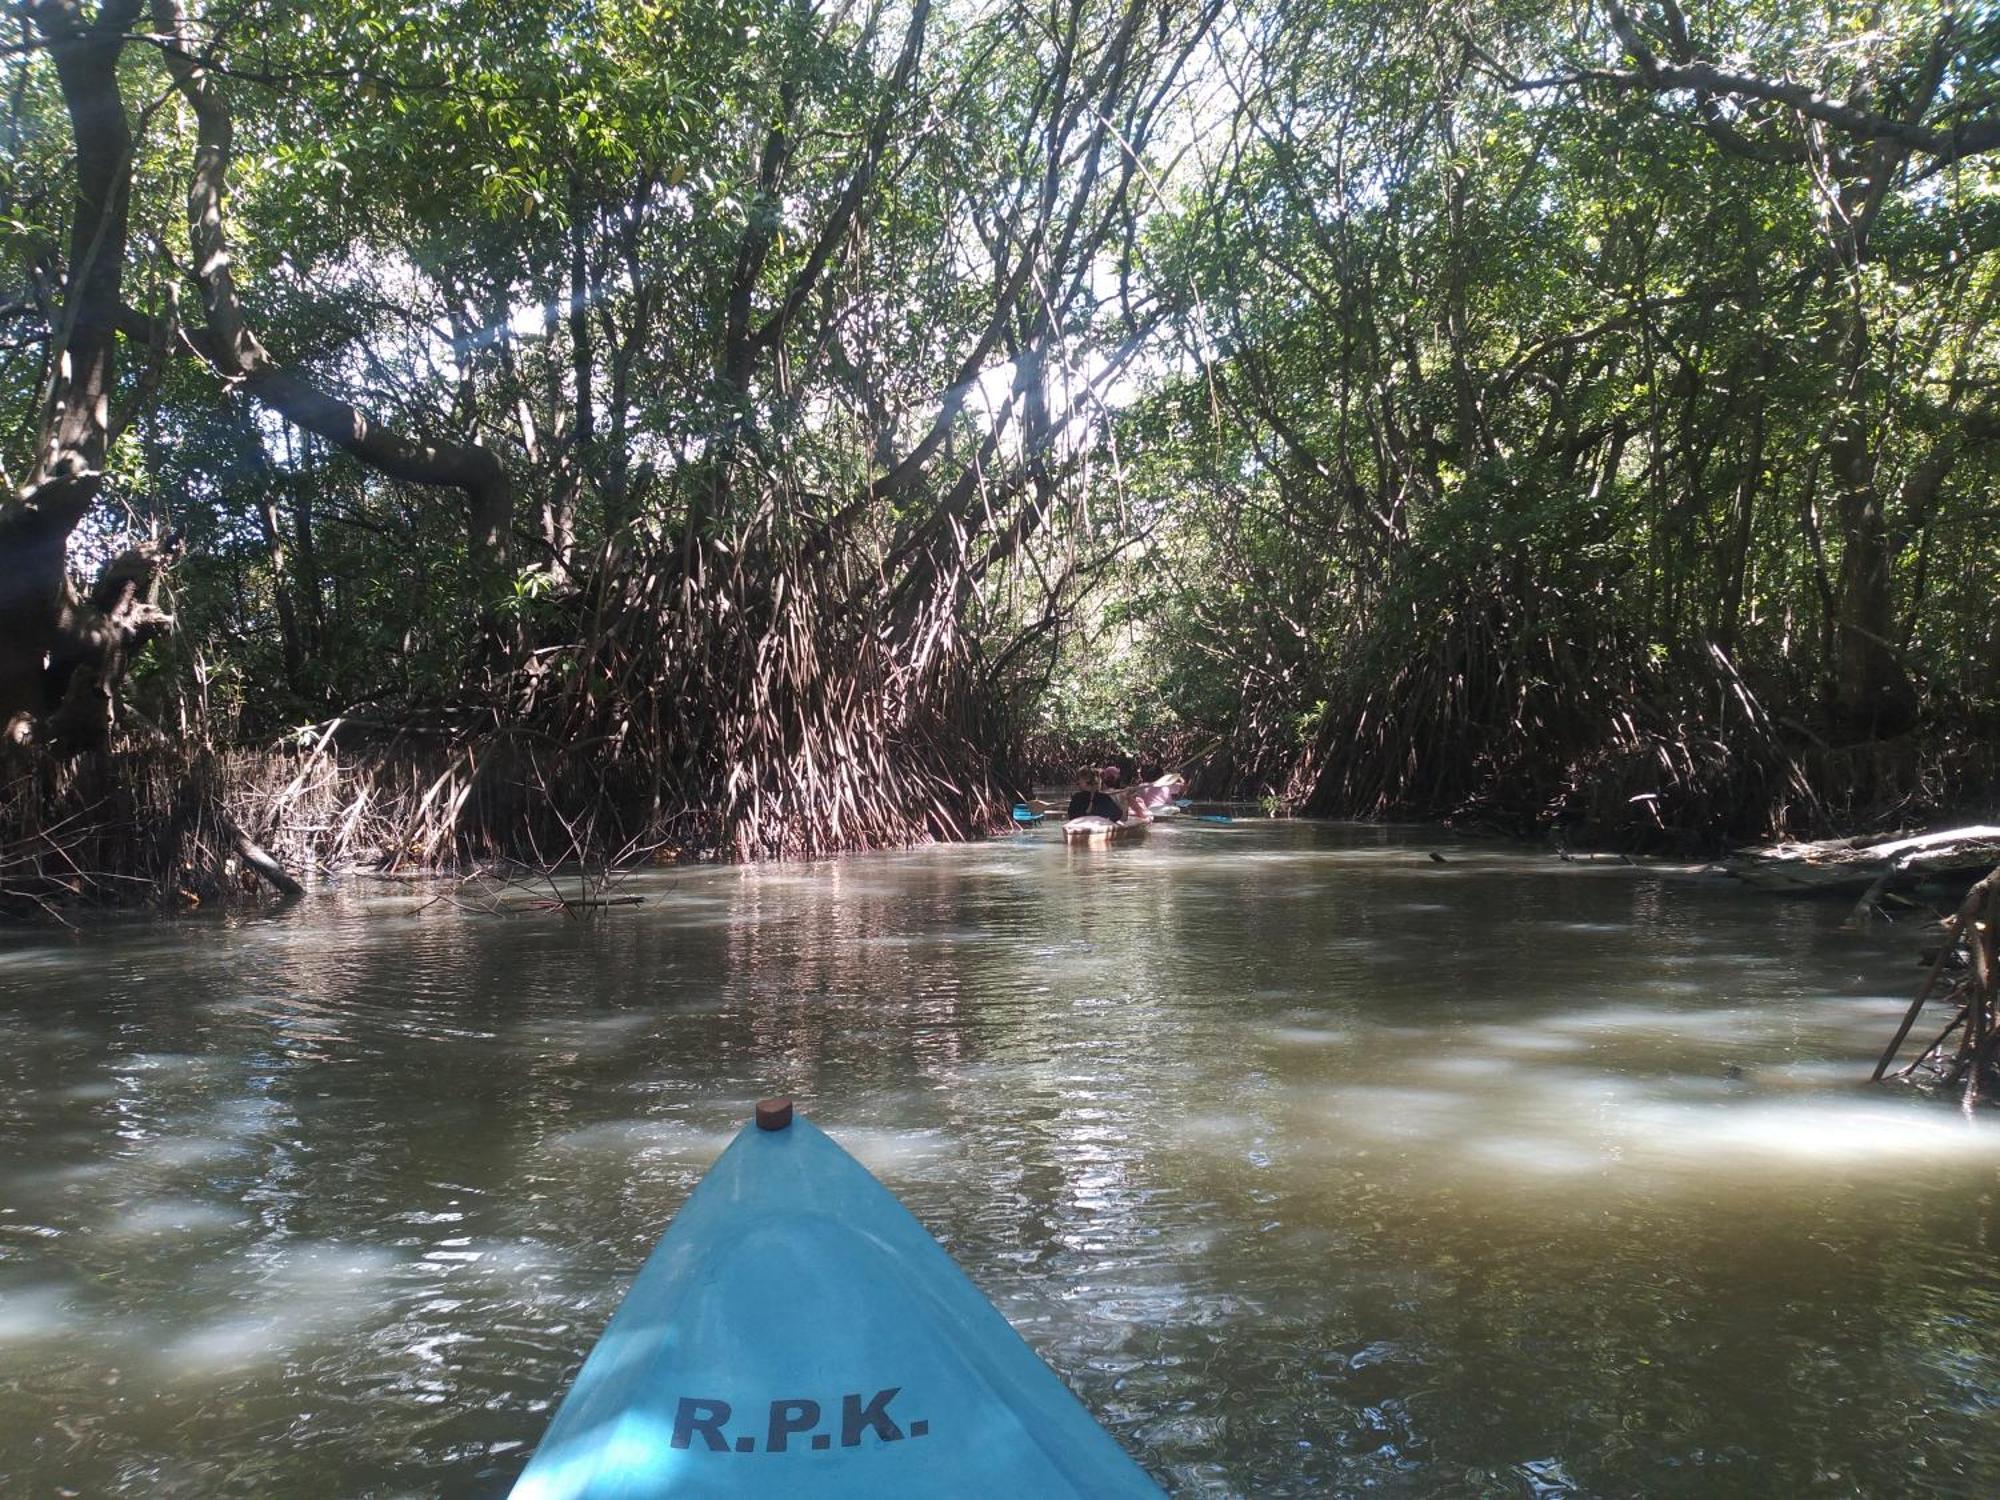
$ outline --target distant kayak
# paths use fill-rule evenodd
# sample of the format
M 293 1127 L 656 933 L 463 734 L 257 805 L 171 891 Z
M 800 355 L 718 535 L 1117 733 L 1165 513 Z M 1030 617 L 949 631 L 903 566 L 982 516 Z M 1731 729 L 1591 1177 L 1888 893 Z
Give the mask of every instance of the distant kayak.
M 671 1223 L 580 1372 L 512 1493 L 513 1500 L 634 1500 L 660 1496 L 913 1497 L 1159 1497 L 1162 1493 L 1031 1350 L 921 1226 L 860 1164 L 782 1101 L 767 1102 L 715 1163 Z

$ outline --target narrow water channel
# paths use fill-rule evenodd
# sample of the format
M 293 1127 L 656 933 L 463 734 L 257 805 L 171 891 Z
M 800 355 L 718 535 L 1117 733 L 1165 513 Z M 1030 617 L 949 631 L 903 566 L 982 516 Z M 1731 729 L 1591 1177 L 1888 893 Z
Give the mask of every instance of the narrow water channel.
M 889 1184 L 1122 1441 L 1175 1495 L 1992 1495 L 2000 1492 L 2000 1130 L 1861 1082 L 1916 977 L 1911 936 L 1839 932 L 1840 906 L 1782 903 L 1711 884 L 1390 830 L 1247 822 L 1160 828 L 1135 847 L 1071 853 L 1048 835 L 803 866 L 669 871 L 633 882 L 647 904 L 587 923 L 463 914 L 400 889 L 342 892 L 275 919 L 137 924 L 79 941 L 15 936 L 0 943 L 0 1491 L 19 1496 L 461 1496 L 501 1494 L 665 1221 L 761 1093 L 787 1092 Z

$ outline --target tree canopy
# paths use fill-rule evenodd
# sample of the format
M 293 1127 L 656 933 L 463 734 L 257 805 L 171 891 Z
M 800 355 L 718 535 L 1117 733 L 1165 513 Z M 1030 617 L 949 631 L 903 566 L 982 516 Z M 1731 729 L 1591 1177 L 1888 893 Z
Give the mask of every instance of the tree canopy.
M 1203 755 L 1212 788 L 1273 792 L 1327 813 L 1490 813 L 1516 825 L 1586 816 L 1625 833 L 1805 826 L 1975 785 L 2000 662 L 1995 616 L 2000 23 L 1983 9 L 1803 0 L 1541 6 L 1194 0 L 773 0 L 545 5 L 26 0 L 11 11 L 0 197 L 1 716 L 15 745 L 72 754 L 132 737 L 268 745 L 311 723 L 460 755 L 624 848 L 699 808 L 705 841 L 747 856 L 970 832 L 992 814 L 1026 739 Z M 474 797 L 490 843 L 517 804 Z

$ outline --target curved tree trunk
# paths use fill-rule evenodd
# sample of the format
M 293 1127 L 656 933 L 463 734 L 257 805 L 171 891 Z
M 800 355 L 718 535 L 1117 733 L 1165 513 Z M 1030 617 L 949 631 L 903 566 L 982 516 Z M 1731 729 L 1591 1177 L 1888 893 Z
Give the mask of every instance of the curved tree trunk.
M 116 72 L 125 36 L 139 17 L 141 0 L 108 0 L 88 20 L 77 0 L 43 0 L 29 8 L 35 26 L 50 47 L 76 146 L 75 193 L 61 312 L 53 336 L 52 378 L 41 415 L 34 466 L 23 489 L 0 509 L 0 737 L 19 744 L 47 736 L 44 718 L 66 703 L 95 702 L 144 640 L 75 592 L 66 574 L 67 541 L 100 493 L 110 436 L 122 270 L 127 250 L 132 141 Z M 66 710 L 62 739 L 88 743 L 90 716 L 76 706 Z M 161 616 L 146 621 L 148 637 L 169 622 Z

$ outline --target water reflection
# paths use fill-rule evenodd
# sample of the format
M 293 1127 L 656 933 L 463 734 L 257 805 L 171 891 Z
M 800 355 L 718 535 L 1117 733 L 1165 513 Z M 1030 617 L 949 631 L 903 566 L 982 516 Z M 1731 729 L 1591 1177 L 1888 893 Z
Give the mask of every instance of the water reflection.
M 1175 1491 L 1192 1495 L 1993 1492 L 2000 1484 L 1994 1409 L 1995 1131 L 1857 1086 L 1908 985 L 1900 947 L 1835 932 L 1840 913 L 1497 848 L 1441 847 L 1431 834 L 1252 823 L 1155 829 L 1144 844 L 1074 856 L 1048 837 L 767 870 L 699 869 L 646 877 L 647 905 L 593 924 L 471 916 L 400 893 L 354 892 L 275 922 L 134 927 L 83 946 L 0 948 L 0 1479 L 27 1494 L 489 1494 L 504 1486 L 661 1225 L 761 1094 L 789 1090 L 902 1196 L 1081 1394 Z

